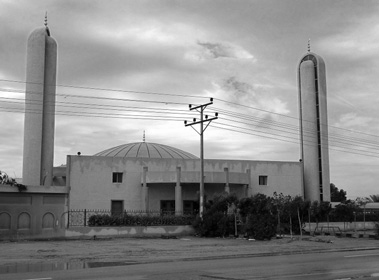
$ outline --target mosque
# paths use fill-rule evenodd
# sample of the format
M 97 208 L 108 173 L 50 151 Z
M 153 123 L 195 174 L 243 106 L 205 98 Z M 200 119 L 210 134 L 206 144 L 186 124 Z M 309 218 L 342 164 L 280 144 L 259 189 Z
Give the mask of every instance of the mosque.
M 28 234 L 37 235 L 56 232 L 58 228 L 63 228 L 65 213 L 73 209 L 102 209 L 114 212 L 126 211 L 167 211 L 179 214 L 198 210 L 201 161 L 197 156 L 167 145 L 147 142 L 124 143 L 93 155 L 68 155 L 66 165 L 53 168 L 54 148 L 55 114 L 55 97 L 57 62 L 57 44 L 51 35 L 46 21 L 45 27 L 36 29 L 29 37 L 27 45 L 26 90 L 25 99 L 32 102 L 25 102 L 25 117 L 23 163 L 23 183 L 29 189 L 21 194 L 7 187 L 0 190 L 0 224 L 5 225 L 0 228 L 0 234 L 5 230 L 18 233 L 23 230 Z M 239 197 L 247 197 L 260 192 L 270 196 L 275 192 L 293 196 L 299 195 L 312 201 L 330 201 L 330 192 L 325 65 L 323 59 L 309 50 L 298 63 L 298 89 L 300 132 L 300 162 L 283 161 L 204 159 L 204 183 L 205 197 L 211 198 L 213 194 L 222 192 L 235 193 Z M 34 114 L 35 110 L 43 114 Z

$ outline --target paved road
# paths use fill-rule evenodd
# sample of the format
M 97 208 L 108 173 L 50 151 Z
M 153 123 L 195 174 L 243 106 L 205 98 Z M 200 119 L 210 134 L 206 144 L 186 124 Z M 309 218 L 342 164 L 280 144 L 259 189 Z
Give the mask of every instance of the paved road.
M 228 279 L 232 280 L 253 279 L 304 279 L 308 280 L 321 279 L 325 280 L 336 279 L 379 279 L 379 250 L 364 250 L 360 251 L 336 252 L 257 257 L 250 257 L 177 261 L 141 264 L 62 271 L 53 271 L 11 274 L 0 274 L 0 279 L 21 280 L 31 279 L 46 280 L 77 279 L 128 279 L 132 280 L 145 279 L 164 279 L 168 280 L 175 279 L 192 280 Z

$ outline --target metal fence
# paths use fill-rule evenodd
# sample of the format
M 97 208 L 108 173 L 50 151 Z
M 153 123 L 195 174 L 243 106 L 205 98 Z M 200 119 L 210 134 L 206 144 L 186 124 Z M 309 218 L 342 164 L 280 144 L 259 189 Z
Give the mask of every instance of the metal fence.
M 329 215 L 321 219 L 320 222 L 354 222 L 352 221 L 359 222 L 379 222 L 379 209 L 358 209 L 349 215 L 348 213 L 345 217 L 342 217 L 338 216 L 334 211 L 333 212 L 334 208 Z M 311 220 L 311 221 L 315 222 L 316 221 L 312 215 Z
M 111 210 L 93 209 L 74 209 L 69 211 L 68 210 L 67 221 L 67 227 L 84 226 L 89 226 L 89 220 L 91 216 L 96 215 L 100 215 L 119 216 L 123 215 L 138 216 L 160 217 L 167 216 L 179 216 L 179 215 L 195 217 L 197 213 L 196 211 L 177 212 L 173 211 L 150 211 L 130 210 L 126 210 L 122 212 L 112 212 Z

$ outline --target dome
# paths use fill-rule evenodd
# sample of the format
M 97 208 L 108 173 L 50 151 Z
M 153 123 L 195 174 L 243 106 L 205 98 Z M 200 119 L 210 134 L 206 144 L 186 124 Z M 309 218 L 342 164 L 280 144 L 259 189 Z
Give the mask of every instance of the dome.
M 150 158 L 173 159 L 199 159 L 199 158 L 189 153 L 173 147 L 160 144 L 143 142 L 136 143 L 131 143 L 118 146 L 105 150 L 94 155 L 95 156 L 117 157 L 130 158 Z

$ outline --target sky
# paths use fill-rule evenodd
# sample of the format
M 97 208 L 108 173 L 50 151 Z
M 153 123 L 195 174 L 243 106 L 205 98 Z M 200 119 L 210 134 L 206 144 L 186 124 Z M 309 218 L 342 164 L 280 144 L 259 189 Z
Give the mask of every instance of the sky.
M 192 1 L 162 0 L 139 1 L 49 0 L 27 1 L 0 0 L 0 170 L 15 178 L 22 177 L 22 162 L 26 67 L 26 47 L 28 36 L 33 30 L 44 26 L 46 11 L 49 29 L 58 46 L 58 60 L 55 147 L 55 166 L 65 164 L 67 155 L 91 155 L 118 145 L 144 141 L 169 145 L 200 156 L 200 139 L 198 126 L 184 126 L 184 120 L 191 122 L 201 114 L 189 108 L 189 104 L 199 105 L 214 102 L 206 107 L 205 112 L 211 118 L 218 111 L 218 119 L 210 122 L 204 133 L 204 158 L 283 161 L 296 161 L 300 160 L 297 70 L 300 59 L 307 53 L 309 38 L 311 51 L 321 56 L 326 65 L 330 170 L 331 182 L 347 192 L 348 199 L 379 193 L 379 112 L 378 108 L 379 100 L 379 1 L 261 0 L 257 1 L 213 0 Z

